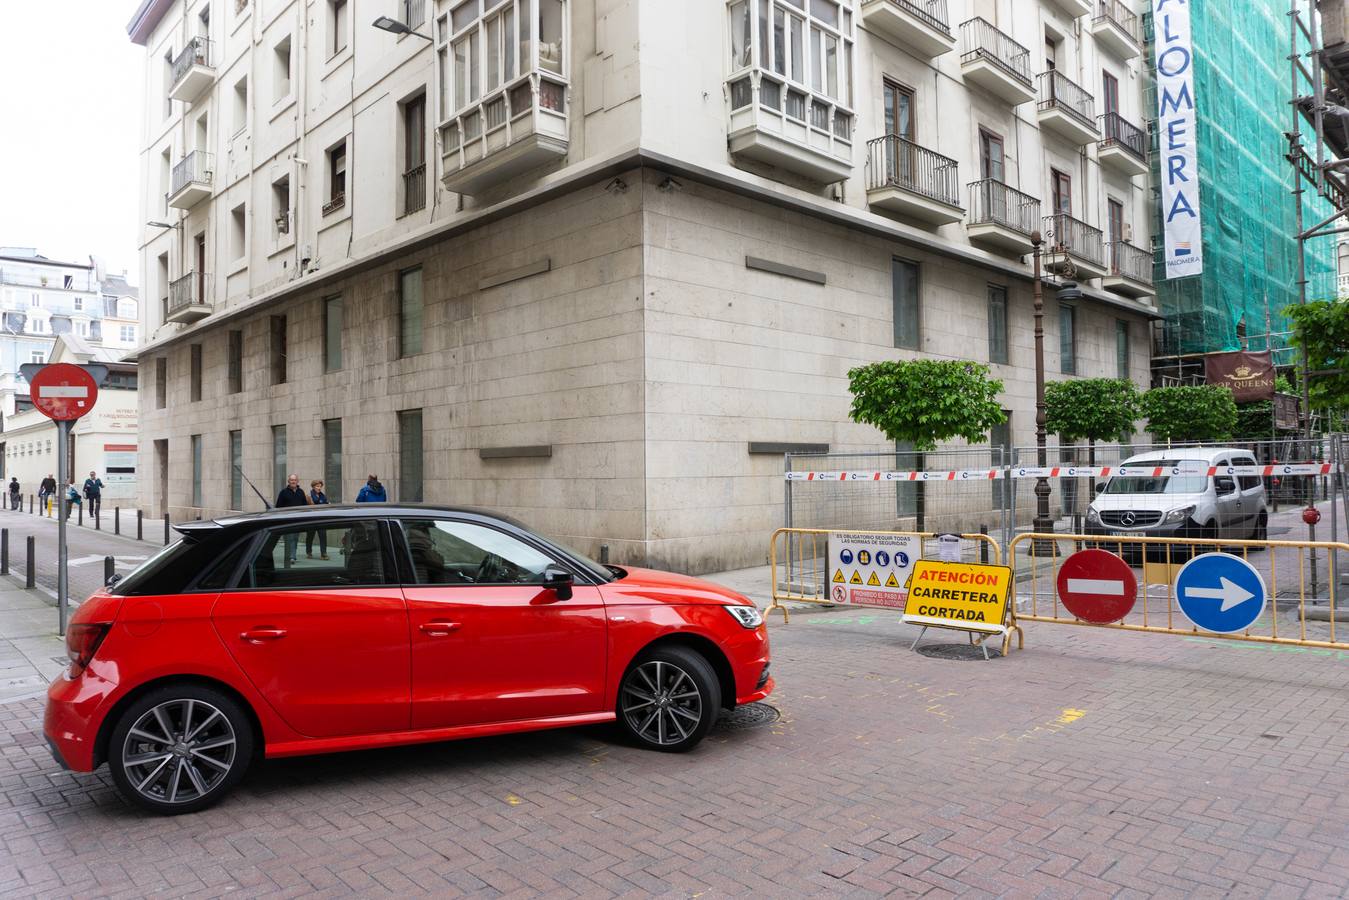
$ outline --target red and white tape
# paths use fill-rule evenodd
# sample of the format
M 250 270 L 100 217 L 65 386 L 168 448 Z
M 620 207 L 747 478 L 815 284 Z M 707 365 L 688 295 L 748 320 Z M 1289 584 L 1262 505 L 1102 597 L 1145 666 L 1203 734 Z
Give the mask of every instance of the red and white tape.
M 1165 466 L 1161 467 L 1127 466 L 1103 467 L 1079 466 L 1044 467 L 1016 466 L 1005 469 L 997 468 L 921 471 L 863 471 L 857 470 L 835 471 L 787 472 L 784 478 L 789 481 L 963 481 L 1034 478 L 1133 477 L 1200 476 L 1209 477 L 1218 475 L 1271 477 L 1327 475 L 1333 467 L 1327 463 L 1287 463 L 1259 466 Z

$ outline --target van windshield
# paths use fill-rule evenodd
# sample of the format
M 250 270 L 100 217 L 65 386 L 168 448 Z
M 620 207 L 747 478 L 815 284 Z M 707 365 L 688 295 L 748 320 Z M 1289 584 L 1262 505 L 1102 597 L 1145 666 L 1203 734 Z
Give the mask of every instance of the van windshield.
M 1103 493 L 1112 495 L 1165 494 L 1192 494 L 1203 493 L 1207 488 L 1209 479 L 1205 476 L 1163 476 L 1159 477 L 1141 476 L 1111 477 Z M 1189 468 L 1208 467 L 1209 463 L 1203 460 L 1149 460 L 1136 465 L 1147 467 L 1158 467 L 1167 468 L 1181 466 Z

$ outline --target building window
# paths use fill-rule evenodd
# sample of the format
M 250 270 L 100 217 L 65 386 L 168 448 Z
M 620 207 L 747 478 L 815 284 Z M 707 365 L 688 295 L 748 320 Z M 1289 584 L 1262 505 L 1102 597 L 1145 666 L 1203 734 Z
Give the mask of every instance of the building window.
M 401 272 L 399 278 L 399 357 L 408 357 L 422 352 L 423 338 L 424 308 L 422 286 L 422 269 L 418 267 Z
M 565 45 L 567 6 L 562 0 L 466 0 L 438 21 L 438 53 L 442 91 L 441 119 L 461 117 L 464 141 L 480 138 L 484 133 L 533 110 L 534 94 L 527 76 L 534 72 L 549 72 L 561 79 L 566 73 Z M 537 84 L 539 106 L 560 113 L 564 111 L 565 89 L 561 81 L 542 77 Z M 444 146 L 458 148 L 459 140 L 457 129 L 450 132 Z M 471 109 L 482 102 L 482 110 Z M 460 122 L 449 127 L 459 129 Z
M 1061 214 L 1071 215 L 1072 211 L 1071 188 L 1071 177 L 1056 169 L 1051 169 L 1051 187 L 1052 207 L 1054 214 Z
M 42 364 L 46 362 L 46 355 L 44 351 L 38 350 L 30 351 L 30 357 L 29 362 L 37 364 Z
M 195 402 L 202 400 L 202 344 L 191 344 L 190 349 L 190 401 Z
M 920 305 L 919 270 L 916 264 L 897 259 L 892 259 L 892 294 L 894 347 L 919 350 L 920 342 Z
M 134 343 L 136 339 L 136 330 L 135 326 L 129 325 L 122 325 L 119 329 L 119 338 L 122 343 Z
M 425 94 L 420 94 L 401 105 L 402 112 L 404 153 L 402 182 L 403 196 L 403 214 L 410 214 L 424 209 L 426 202 L 426 186 L 425 146 L 426 140 L 425 117 Z
M 291 225 L 290 181 L 288 174 L 272 184 L 274 236 L 278 243 L 283 242 L 290 233 Z
M 282 488 L 286 486 L 288 474 L 287 469 L 287 434 L 285 425 L 273 425 L 272 431 L 273 496 L 278 496 Z
M 1116 347 L 1117 377 L 1126 380 L 1130 378 L 1130 346 L 1129 323 L 1122 320 L 1116 320 Z
M 192 485 L 191 506 L 198 508 L 203 507 L 202 494 L 202 435 L 196 434 L 190 436 L 192 475 Z
M 1077 373 L 1075 353 L 1075 307 L 1064 304 L 1059 307 L 1060 341 L 1060 373 L 1073 375 Z
M 329 0 L 329 57 L 334 56 L 346 48 L 348 40 L 347 0 Z
M 243 469 L 242 432 L 238 430 L 231 430 L 229 434 L 230 476 L 230 508 L 236 510 L 242 510 L 243 484 L 242 467 Z
M 43 319 L 33 318 L 29 324 L 29 330 L 34 333 L 41 334 L 46 330 L 46 324 Z
M 271 383 L 275 385 L 287 383 L 288 368 L 287 363 L 288 352 L 287 343 L 287 320 L 285 315 L 274 315 L 269 318 L 270 330 L 270 361 Z
M 401 502 L 419 502 L 423 500 L 423 430 L 422 409 L 398 411 L 399 447 L 398 498 Z
M 980 127 L 979 132 L 980 160 L 980 170 L 981 178 L 1001 183 L 1005 181 L 1004 174 L 1004 143 L 1002 138 Z
M 231 259 L 237 262 L 243 260 L 246 255 L 246 207 L 243 203 L 231 210 L 230 245 Z
M 227 334 L 227 369 L 228 393 L 233 394 L 241 393 L 243 386 L 243 332 L 239 330 L 230 330 Z
M 75 334 L 81 337 L 89 337 L 90 327 L 89 323 L 82 321 L 73 322 Z
M 401 0 L 403 20 L 410 28 L 416 29 L 425 23 L 426 4 L 427 0 Z
M 233 93 L 233 119 L 234 133 L 239 134 L 246 129 L 248 122 L 248 88 L 247 77 L 245 76 L 235 83 Z
M 137 305 L 136 301 L 128 299 L 122 299 L 117 301 L 116 308 L 116 318 L 133 319 L 137 317 Z
M 323 477 L 326 495 L 331 503 L 342 503 L 342 484 L 343 480 L 342 457 L 342 419 L 328 419 L 323 421 L 323 438 L 324 446 Z
M 168 311 L 168 301 L 170 290 L 169 265 L 167 252 L 158 256 L 158 267 L 161 310 L 161 322 L 167 321 Z
M 83 311 L 84 307 L 84 299 L 78 296 L 73 298 L 73 305 L 74 311 Z M 70 276 L 66 276 L 67 283 L 70 279 Z
M 274 103 L 281 101 L 288 97 L 291 92 L 291 37 L 287 36 L 274 48 L 273 63 L 273 83 Z
M 988 323 L 989 357 L 990 362 L 1004 364 L 1008 363 L 1008 337 L 1007 292 L 1005 287 L 994 285 L 988 285 Z
M 1004 467 L 1011 464 L 1012 441 L 1011 411 L 1003 410 L 1006 420 L 1002 424 L 993 426 L 990 431 L 990 464 L 994 467 Z M 1009 479 L 997 479 L 992 481 L 992 500 L 995 509 L 1007 508 L 1011 500 L 1010 490 L 1012 485 Z
M 30 301 L 29 303 L 30 307 L 37 308 L 41 306 L 41 295 L 36 292 L 30 293 Z
M 325 215 L 343 207 L 345 203 L 347 165 L 346 140 L 327 151 L 328 187 L 328 199 L 322 210 Z
M 323 318 L 324 360 L 325 372 L 335 372 L 342 369 L 343 300 L 341 294 L 323 299 Z
M 174 57 L 171 45 L 166 52 L 164 59 L 165 66 L 164 77 L 164 83 L 165 105 L 163 114 L 166 119 L 172 116 L 173 112 L 173 101 L 169 94 L 169 92 L 173 86 L 173 67 Z
M 166 357 L 158 357 L 155 361 L 156 408 L 161 409 L 166 408 L 167 386 L 167 361 Z

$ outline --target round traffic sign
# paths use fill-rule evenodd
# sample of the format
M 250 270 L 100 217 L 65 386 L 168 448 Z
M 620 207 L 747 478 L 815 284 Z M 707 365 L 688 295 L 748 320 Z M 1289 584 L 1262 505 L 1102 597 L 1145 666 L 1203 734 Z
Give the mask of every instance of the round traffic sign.
M 1176 578 L 1175 591 L 1181 611 L 1198 628 L 1217 633 L 1234 633 L 1246 630 L 1258 620 L 1264 611 L 1267 595 L 1262 576 L 1249 562 L 1235 555 L 1215 552 L 1195 556 L 1182 567 Z
M 56 363 L 42 367 L 29 383 L 32 403 L 41 413 L 54 420 L 76 420 L 91 411 L 97 399 L 98 389 L 96 381 L 84 368 L 68 363 Z
M 1132 569 L 1118 556 L 1103 549 L 1085 549 L 1070 555 L 1060 566 L 1057 578 L 1057 589 L 1060 600 L 1068 611 L 1083 621 L 1099 624 L 1118 622 L 1132 610 L 1137 598 L 1137 581 Z

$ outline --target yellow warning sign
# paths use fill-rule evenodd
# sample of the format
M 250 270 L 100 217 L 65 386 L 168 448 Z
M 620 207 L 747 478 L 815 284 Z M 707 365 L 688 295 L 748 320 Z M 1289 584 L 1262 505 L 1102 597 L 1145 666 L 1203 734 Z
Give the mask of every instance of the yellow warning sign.
M 841 569 L 837 569 L 835 574 L 832 580 L 835 583 L 845 583 L 845 578 Z
M 894 588 L 900 587 L 900 585 L 896 578 L 894 573 L 890 572 L 887 580 L 885 583 L 885 587 Z
M 850 579 L 850 583 L 859 585 L 863 584 L 863 580 L 858 570 L 854 570 L 854 571 Z
M 907 623 L 993 633 L 1004 633 L 1011 581 L 1011 569 L 1005 566 L 953 563 L 930 560 L 917 560 L 911 575 L 903 619 Z
M 872 571 L 869 576 L 866 582 L 868 586 L 874 586 L 878 587 L 881 586 L 881 582 L 875 571 Z

